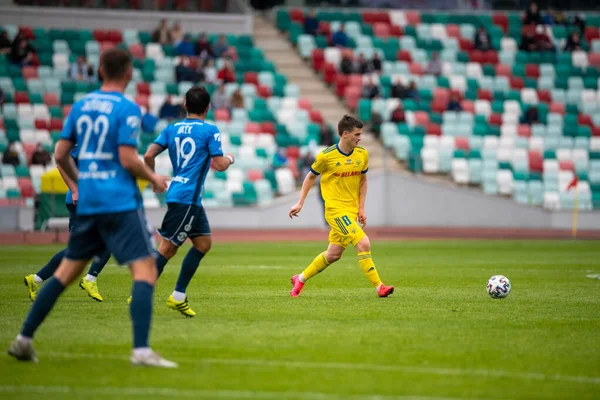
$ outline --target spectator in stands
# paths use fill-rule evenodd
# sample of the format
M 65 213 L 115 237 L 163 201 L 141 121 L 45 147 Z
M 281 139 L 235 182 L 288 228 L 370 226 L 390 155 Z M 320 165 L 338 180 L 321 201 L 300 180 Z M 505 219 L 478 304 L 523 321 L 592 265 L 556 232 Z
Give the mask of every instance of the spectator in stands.
M 165 103 L 161 107 L 159 113 L 159 119 L 166 119 L 170 121 L 174 119 L 180 119 L 185 115 L 185 111 L 182 106 L 178 104 L 174 104 L 170 95 L 166 97 Z
M 367 74 L 371 72 L 371 66 L 367 59 L 366 59 L 362 53 L 357 57 L 356 64 L 354 68 L 355 71 L 360 74 Z
M 9 54 L 11 51 L 12 45 L 7 32 L 3 30 L 3 31 L 0 32 L 0 54 Z
M 396 77 L 391 87 L 391 97 L 400 99 L 404 99 L 408 97 L 408 91 L 407 87 L 402 84 L 400 78 Z
M 322 121 L 319 126 L 320 128 L 320 145 L 329 146 L 331 146 L 335 143 L 334 138 L 334 133 L 331 127 L 324 121 Z
M 580 39 L 579 32 L 575 31 L 573 31 L 569 36 L 566 42 L 564 49 L 564 51 L 568 52 L 579 51 L 577 50 L 582 50 L 582 44 Z
M 448 103 L 448 106 L 447 110 L 449 111 L 453 111 L 458 112 L 462 111 L 462 106 L 460 102 L 460 98 L 458 94 L 456 93 L 452 93 L 451 97 Z
M 522 37 L 521 43 L 519 47 L 519 49 L 523 51 L 532 52 L 537 51 L 538 48 L 536 40 L 534 35 L 529 31 L 527 31 Z
M 6 151 L 4 152 L 2 160 L 2 164 L 12 165 L 16 167 L 16 166 L 20 164 L 19 156 L 17 151 L 16 150 L 14 142 L 10 142 L 7 147 Z
M 333 34 L 331 39 L 332 43 L 333 46 L 337 47 L 341 47 L 343 48 L 348 47 L 348 37 L 344 30 L 344 28 L 342 24 L 340 24 L 340 26 L 338 30 Z
M 202 33 L 198 39 L 195 44 L 194 51 L 197 56 L 202 60 L 205 60 L 210 58 L 214 58 L 214 56 L 211 45 L 205 33 Z
M 305 17 L 304 22 L 304 33 L 310 35 L 315 36 L 318 34 L 319 30 L 319 22 L 317 18 L 316 19 L 316 14 L 314 9 L 311 9 L 309 15 Z
M 160 22 L 159 26 L 153 31 L 151 38 L 153 42 L 163 44 L 161 45 L 172 43 L 172 37 L 169 29 L 167 25 L 167 20 L 163 18 Z
M 409 98 L 415 101 L 418 101 L 420 97 L 419 94 L 416 84 L 413 80 L 409 85 L 408 92 L 408 98 Z
M 194 44 L 191 39 L 191 35 L 189 34 L 185 34 L 182 42 L 180 42 L 178 46 L 176 48 L 176 54 L 180 56 L 184 55 L 189 56 L 191 57 L 195 55 L 195 51 Z
M 17 65 L 24 66 L 31 65 L 34 59 L 35 55 L 35 51 L 34 47 L 30 44 L 28 39 L 26 39 L 22 32 L 19 32 L 15 38 L 12 44 L 10 56 L 13 63 Z
M 288 166 L 288 161 L 286 155 L 286 149 L 280 146 L 273 156 L 272 165 L 274 169 L 282 168 Z
M 74 63 L 71 65 L 70 76 L 72 80 L 81 81 L 87 81 L 91 79 L 89 73 L 92 72 L 92 78 L 93 76 L 93 70 L 87 62 L 85 56 L 79 55 Z
M 173 46 L 177 47 L 182 41 L 183 39 L 184 33 L 179 22 L 175 22 L 172 26 L 169 32 L 171 40 Z
M 536 106 L 530 106 L 526 111 L 523 117 L 523 118 L 522 122 L 526 124 L 531 125 L 539 122 L 539 117 L 538 110 Z
M 31 165 L 41 165 L 45 167 L 51 163 L 52 158 L 50 154 L 44 147 L 42 143 L 37 143 L 36 148 L 33 154 L 32 153 Z
M 202 70 L 204 74 L 204 78 L 206 83 L 210 83 L 212 84 L 217 82 L 217 72 L 212 59 L 207 59 L 205 65 Z M 199 66 L 199 68 L 203 68 L 201 67 Z
M 372 68 L 375 72 L 380 73 L 381 73 L 382 69 L 382 62 L 377 52 L 375 52 L 371 61 Z
M 1 87 L 0 90 L 0 106 L 1 108 L 4 104 L 5 98 L 5 96 L 4 92 Z
M 212 53 L 216 59 L 225 56 L 229 49 L 229 47 L 226 40 L 225 35 L 221 34 L 218 38 L 216 42 L 212 45 Z
M 367 79 L 367 83 L 363 85 L 361 93 L 361 97 L 364 98 L 373 99 L 379 96 L 380 95 L 380 91 L 379 86 L 375 84 L 373 79 L 372 77 L 368 77 Z
M 584 34 L 586 24 L 585 23 L 585 16 L 582 14 L 581 14 L 574 16 L 572 24 L 578 27 L 580 32 L 580 36 Z
M 482 51 L 486 51 L 490 50 L 490 37 L 488 33 L 486 31 L 484 27 L 480 26 L 477 30 L 475 34 L 474 41 L 474 45 L 475 49 Z
M 191 67 L 191 62 L 189 57 L 184 55 L 180 59 L 180 63 L 176 66 L 175 71 L 176 80 L 178 83 L 183 81 L 192 82 L 198 82 L 203 80 L 201 75 L 197 71 Z
M 352 59 L 347 55 L 343 55 L 342 59 L 340 63 L 340 69 L 343 74 L 348 75 L 354 73 L 354 67 Z
M 225 84 L 220 84 L 217 90 L 212 94 L 211 99 L 211 105 L 213 109 L 230 109 L 230 102 L 225 91 Z
M 239 108 L 244 109 L 244 98 L 239 88 L 237 88 L 232 94 L 230 100 L 230 104 L 232 109 Z
M 429 62 L 425 70 L 426 75 L 427 74 L 439 76 L 442 72 L 442 64 L 440 59 L 439 58 L 439 54 L 436 52 L 434 52 Z
M 554 13 L 554 24 L 559 25 L 568 25 L 568 22 L 563 10 L 559 10 Z
M 537 47 L 537 51 L 554 51 L 555 47 L 553 43 L 548 34 L 548 32 L 552 32 L 550 28 L 543 25 L 538 25 L 536 28 L 536 32 L 535 39 Z
M 542 24 L 542 19 L 536 2 L 531 2 L 527 10 L 523 19 L 523 24 L 525 25 L 532 24 L 537 25 Z
M 232 67 L 230 62 L 225 62 L 223 68 L 218 72 L 217 77 L 218 80 L 223 83 L 231 83 L 235 82 L 235 72 Z
M 403 108 L 402 103 L 399 103 L 397 107 L 392 111 L 391 117 L 391 121 L 395 123 L 404 123 L 405 121 L 405 114 Z

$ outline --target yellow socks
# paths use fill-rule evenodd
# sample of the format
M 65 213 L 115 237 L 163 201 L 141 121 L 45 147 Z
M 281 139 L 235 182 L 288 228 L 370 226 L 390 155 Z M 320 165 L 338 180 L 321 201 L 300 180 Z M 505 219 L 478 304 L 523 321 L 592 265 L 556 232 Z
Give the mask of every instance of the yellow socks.
M 307 280 L 326 269 L 330 264 L 326 258 L 326 252 L 323 252 L 316 257 L 312 262 L 303 272 L 300 276 L 302 282 Z
M 382 282 L 375 267 L 374 263 L 371 256 L 371 252 L 361 252 L 357 254 L 360 266 L 363 271 L 373 286 L 377 288 Z

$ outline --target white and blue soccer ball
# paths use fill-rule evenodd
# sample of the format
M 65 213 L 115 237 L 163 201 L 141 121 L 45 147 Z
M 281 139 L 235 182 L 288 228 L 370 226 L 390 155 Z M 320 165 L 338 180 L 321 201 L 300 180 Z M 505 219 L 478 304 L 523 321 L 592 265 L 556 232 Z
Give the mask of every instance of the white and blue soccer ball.
M 508 278 L 504 276 L 500 275 L 494 275 L 488 280 L 487 285 L 487 290 L 490 296 L 495 299 L 504 298 L 508 296 L 511 290 L 511 284 Z

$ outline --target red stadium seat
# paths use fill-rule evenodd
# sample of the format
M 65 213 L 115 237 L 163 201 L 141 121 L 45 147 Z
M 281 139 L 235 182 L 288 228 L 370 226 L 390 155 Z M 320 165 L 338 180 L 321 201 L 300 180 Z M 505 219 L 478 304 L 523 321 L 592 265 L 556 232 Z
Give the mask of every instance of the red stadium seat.
M 259 96 L 263 98 L 267 98 L 271 96 L 271 90 L 268 86 L 260 85 L 257 88 L 258 96 Z
M 229 121 L 230 119 L 230 115 L 228 110 L 224 108 L 222 109 L 215 109 L 214 112 L 214 116 L 216 121 Z
M 526 64 L 525 68 L 525 72 L 527 77 L 539 78 L 540 74 L 539 67 L 537 64 Z
M 592 136 L 596 137 L 600 137 L 600 126 L 594 126 L 592 129 Z
M 569 160 L 562 160 L 564 161 L 559 161 L 559 168 L 560 170 L 573 171 L 575 170 L 573 161 Z
M 442 133 L 441 126 L 437 124 L 433 123 L 428 123 L 426 126 L 426 131 L 427 135 L 432 135 L 441 136 Z
M 446 104 L 450 97 L 449 90 L 446 88 L 441 87 L 437 87 L 434 89 L 433 96 L 433 100 L 435 101 L 446 102 Z
M 408 62 L 412 62 L 412 57 L 410 52 L 406 50 L 398 50 L 397 53 L 397 60 L 400 61 Z
M 522 36 L 532 35 L 535 36 L 536 32 L 536 27 L 534 24 L 530 24 L 528 25 L 523 25 L 521 30 Z
M 473 44 L 471 40 L 462 38 L 460 39 L 459 40 L 459 46 L 461 51 L 471 51 L 473 48 Z
M 246 122 L 245 131 L 248 133 L 257 134 L 261 133 L 261 127 L 259 123 L 255 122 L 248 122 L 247 124 Z
M 431 103 L 430 105 L 432 112 L 438 113 L 442 113 L 446 111 L 447 111 L 447 107 L 448 103 L 447 99 L 434 99 Z
M 129 50 L 133 58 L 139 59 L 143 59 L 145 57 L 145 53 L 143 45 L 138 43 L 134 43 L 136 44 L 132 44 L 129 46 Z
M 554 103 L 554 102 L 550 104 L 549 108 L 549 112 L 554 113 L 558 113 L 564 115 L 566 112 L 565 105 L 561 103 Z
M 147 95 L 139 94 L 134 98 L 136 104 L 141 107 L 145 107 L 147 110 L 149 106 L 149 100 Z
M 584 114 L 579 114 L 578 117 L 578 124 L 581 125 L 589 126 L 590 128 L 593 127 L 593 123 L 590 115 Z
M 404 35 L 404 31 L 402 27 L 397 25 L 390 25 L 390 36 L 397 37 L 403 36 Z
M 71 110 L 72 106 L 73 105 L 63 105 L 62 109 L 63 113 L 63 116 L 66 117 L 68 116 Z
M 414 75 L 423 75 L 424 71 L 423 65 L 415 63 L 411 63 L 409 67 L 410 73 Z
M 21 192 L 21 197 L 26 198 L 30 198 L 34 197 L 35 193 L 32 183 L 30 178 L 26 177 L 20 177 L 22 178 L 18 178 L 18 185 Z
M 258 85 L 258 74 L 255 72 L 250 71 L 245 73 L 244 74 L 244 83 L 250 83 L 256 85 Z
M 30 101 L 29 96 L 27 92 L 15 92 L 14 97 L 14 102 L 17 104 L 25 104 L 30 103 Z
M 29 26 L 20 26 L 19 28 L 19 32 L 21 32 L 24 36 L 26 39 L 31 40 L 35 39 L 35 34 L 34 36 L 33 29 Z
M 22 75 L 24 79 L 33 79 L 38 78 L 38 75 L 37 68 L 33 66 L 24 66 L 21 70 Z
M 309 113 L 310 118 L 311 122 L 319 124 L 323 122 L 324 120 L 320 111 L 316 110 L 310 110 Z
M 502 114 L 491 114 L 488 119 L 488 123 L 491 125 L 501 126 L 503 121 L 502 120 Z
M 362 86 L 363 77 L 359 74 L 353 74 L 348 76 L 348 85 L 351 86 Z
M 496 64 L 495 69 L 496 75 L 499 76 L 505 76 L 510 77 L 512 74 L 511 67 L 507 65 L 503 64 Z
M 325 63 L 324 58 L 324 53 L 323 49 L 314 49 L 312 52 L 312 66 L 315 71 L 318 71 L 322 69 Z
M 96 41 L 100 42 L 108 40 L 107 39 L 107 32 L 101 29 L 96 29 L 93 31 L 93 35 Z
M 458 39 L 460 38 L 460 29 L 459 25 L 455 24 L 449 24 L 447 25 L 446 26 L 447 36 L 450 37 Z
M 592 40 L 600 38 L 600 33 L 598 27 L 592 26 L 586 26 L 584 33 L 584 37 L 589 44 Z
M 469 100 L 462 100 L 460 104 L 461 104 L 462 108 L 462 111 L 465 112 L 473 113 L 474 115 L 475 110 L 475 106 L 473 101 Z
M 531 129 L 529 125 L 525 124 L 520 124 L 518 127 L 517 132 L 518 136 L 523 137 L 527 137 L 525 138 L 531 137 Z
M 360 92 L 361 88 L 357 86 L 348 86 L 345 91 L 345 95 L 346 103 L 351 110 L 355 110 L 357 108 L 358 102 L 360 98 Z
M 548 90 L 539 90 L 537 91 L 538 97 L 538 99 L 540 102 L 549 103 L 552 101 L 552 96 L 550 91 Z
M 59 105 L 59 102 L 58 97 L 56 93 L 45 93 L 43 97 L 43 100 L 46 105 L 50 107 L 51 106 L 55 106 Z
M 108 41 L 110 41 L 114 43 L 119 43 L 123 41 L 122 34 L 120 30 L 111 30 L 106 33 L 106 37 Z
M 103 52 L 104 52 L 113 48 L 116 46 L 114 42 L 106 41 L 102 41 L 104 42 L 100 42 L 100 51 Z
M 387 38 L 390 34 L 390 25 L 389 25 L 385 23 L 378 23 L 380 22 L 373 24 L 373 31 L 375 36 L 383 38 Z
M 34 122 L 35 129 L 44 130 L 48 130 L 49 125 L 48 122 L 48 121 L 41 119 L 36 119 Z
M 414 113 L 415 120 L 415 124 L 418 125 L 426 125 L 428 122 L 429 124 L 429 114 L 426 112 L 422 111 L 418 111 Z
M 22 143 L 23 149 L 27 162 L 28 166 L 31 162 L 32 156 L 33 154 L 36 150 L 37 144 L 35 143 Z
M 320 21 L 319 24 L 319 29 L 321 34 L 326 35 L 326 36 L 331 34 L 331 30 L 330 23 L 327 21 Z
M 249 181 L 254 182 L 260 180 L 264 178 L 264 174 L 262 170 L 248 170 L 247 176 Z
M 62 130 L 63 126 L 63 120 L 58 118 L 52 118 L 50 122 L 49 129 L 50 130 Z M 63 115 L 68 115 L 63 112 Z
M 336 67 L 334 65 L 330 63 L 326 63 L 324 69 L 324 79 L 327 84 L 332 84 L 335 80 L 337 73 Z
M 470 61 L 474 63 L 478 63 L 482 64 L 486 62 L 486 57 L 485 53 L 479 50 L 473 50 L 469 52 L 469 57 Z
M 311 104 L 309 99 L 305 98 L 301 98 L 299 99 L 298 100 L 298 107 L 299 109 L 303 109 L 309 111 L 310 111 L 311 107 Z
M 297 159 L 300 157 L 300 148 L 296 146 L 288 146 L 286 150 L 286 154 L 288 158 L 292 158 Z
M 293 9 L 289 11 L 289 15 L 291 20 L 298 23 L 303 24 L 304 20 L 304 14 L 303 10 L 297 9 Z
M 593 66 L 597 68 L 600 68 L 600 53 L 589 53 L 588 56 L 588 61 L 589 65 Z
M 487 64 L 491 64 L 495 65 L 499 63 L 499 59 L 498 52 L 494 50 L 487 50 L 489 51 L 485 52 L 486 62 Z
M 507 16 L 503 14 L 494 14 L 492 17 L 493 24 L 499 26 L 503 29 L 504 33 L 506 34 L 508 30 L 509 21 Z
M 149 83 L 145 82 L 138 82 L 137 85 L 137 93 L 141 95 L 144 95 L 149 96 L 150 94 L 150 87 Z
M 523 79 L 519 77 L 512 76 L 510 79 L 510 84 L 511 88 L 520 90 L 524 88 L 525 85 Z
M 481 100 L 493 101 L 493 95 L 491 91 L 487 89 L 478 89 L 477 92 L 477 98 Z
M 542 154 L 536 151 L 530 150 L 528 154 L 529 154 L 529 168 L 531 172 L 537 172 L 542 173 L 543 171 L 543 158 Z
M 422 22 L 421 21 L 421 17 L 419 12 L 415 11 L 406 11 L 405 14 L 405 18 L 408 25 L 417 25 Z
M 349 82 L 349 78 L 348 75 L 340 74 L 339 73 L 336 77 L 335 82 L 336 93 L 338 97 L 343 97 L 346 86 L 348 86 Z
M 266 133 L 274 135 L 276 132 L 276 128 L 274 123 L 272 122 L 263 122 L 259 125 L 261 125 L 261 131 L 262 133 Z
M 458 149 L 468 151 L 470 148 L 469 143 L 469 139 L 465 137 L 456 137 L 455 140 L 455 145 L 456 149 Z

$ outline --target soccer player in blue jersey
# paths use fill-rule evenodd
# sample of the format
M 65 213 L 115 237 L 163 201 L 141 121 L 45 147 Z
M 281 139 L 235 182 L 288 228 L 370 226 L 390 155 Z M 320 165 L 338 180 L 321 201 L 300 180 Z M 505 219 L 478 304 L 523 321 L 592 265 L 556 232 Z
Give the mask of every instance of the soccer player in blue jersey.
M 57 269 L 66 251 L 66 247 L 54 255 L 45 266 L 40 269 L 37 273 L 28 275 L 24 279 L 25 284 L 28 288 L 30 300 L 35 301 L 41 283 L 51 277 Z M 96 280 L 98 275 L 107 263 L 110 258 L 110 251 L 104 250 L 101 254 L 94 256 L 92 264 L 86 276 L 80 280 L 79 286 L 88 293 L 90 297 L 102 303 L 103 299 L 99 292 Z M 62 168 L 58 165 L 58 170 L 69 189 L 66 195 L 65 202 L 67 208 L 69 212 L 69 233 L 73 228 L 74 219 L 78 196 L 77 184 L 69 178 Z M 78 145 L 70 152 L 76 164 L 79 150 Z
M 173 168 L 173 178 L 167 193 L 168 210 L 165 215 L 159 232 L 163 239 L 159 246 L 157 264 L 159 277 L 166 264 L 176 253 L 179 247 L 189 238 L 193 245 L 184 258 L 175 289 L 167 301 L 167 306 L 178 311 L 187 317 L 192 317 L 197 314 L 190 308 L 186 294 L 186 290 L 202 259 L 210 249 L 212 244 L 209 224 L 201 201 L 204 182 L 211 165 L 218 171 L 225 171 L 234 161 L 233 155 L 229 154 L 224 156 L 221 144 L 221 134 L 216 126 L 205 122 L 210 102 L 210 95 L 204 87 L 195 86 L 186 93 L 185 104 L 187 119 L 174 123 L 165 128 L 154 142 L 147 150 L 144 159 L 149 168 L 154 170 L 156 156 L 167 148 Z
M 75 103 L 66 121 L 55 151 L 55 159 L 70 179 L 77 183 L 79 197 L 68 246 L 60 265 L 54 275 L 40 290 L 19 334 L 8 350 L 9 354 L 22 361 L 37 361 L 32 341 L 34 334 L 66 287 L 77 279 L 91 258 L 108 248 L 119 264 L 129 264 L 133 277 L 132 300 L 130 306 L 130 312 L 133 328 L 133 351 L 131 357 L 131 364 L 161 367 L 176 367 L 177 364 L 162 358 L 150 348 L 148 340 L 151 322 L 153 294 L 157 273 L 152 232 L 144 214 L 142 199 L 136 183 L 136 177 L 149 181 L 157 192 L 164 192 L 167 186 L 166 179 L 154 173 L 138 157 L 137 148 L 140 132 L 141 112 L 138 106 L 124 97 L 123 93 L 132 75 L 132 59 L 126 51 L 117 48 L 104 51 L 100 60 L 100 71 L 104 79 L 100 90 L 92 92 Z M 80 147 L 77 167 L 70 154 L 75 144 Z

